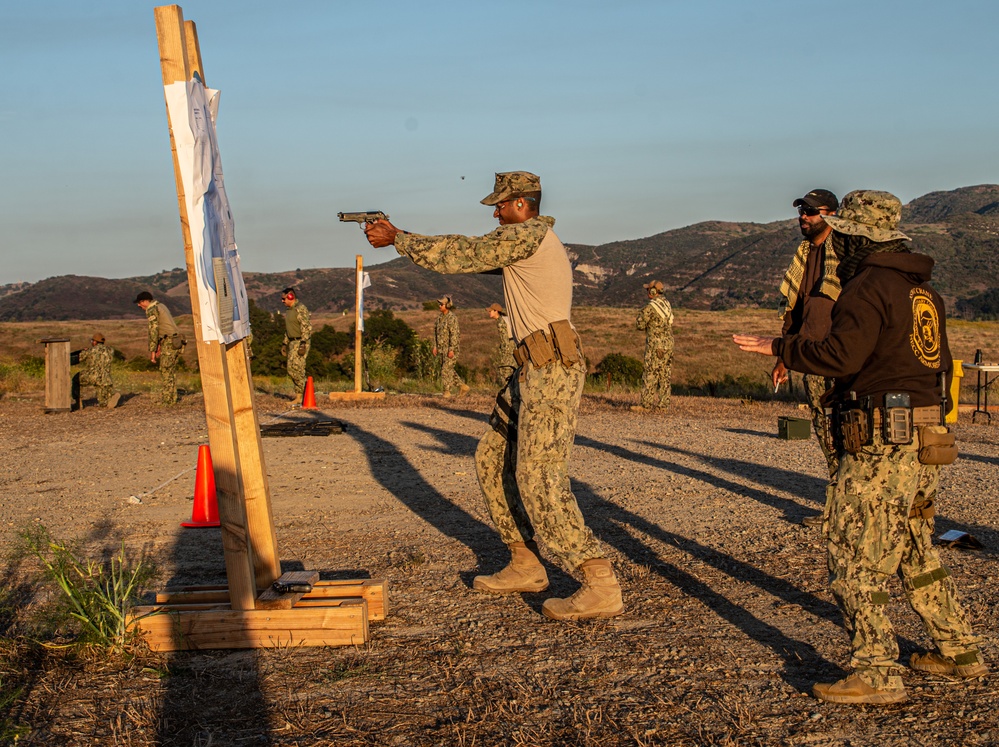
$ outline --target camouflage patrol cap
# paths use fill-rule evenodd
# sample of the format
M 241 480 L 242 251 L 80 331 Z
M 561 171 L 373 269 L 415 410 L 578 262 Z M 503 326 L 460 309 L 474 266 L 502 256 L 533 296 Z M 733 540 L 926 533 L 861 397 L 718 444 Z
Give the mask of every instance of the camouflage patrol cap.
M 449 309 L 453 308 L 453 303 L 451 297 L 447 295 L 444 295 L 436 301 L 439 303 L 437 304 L 445 306 L 445 308 Z
M 495 311 L 502 315 L 506 313 L 503 309 L 502 306 L 497 303 L 494 303 L 488 307 L 487 311 Z
M 495 183 L 493 192 L 481 200 L 481 204 L 492 206 L 516 196 L 528 193 L 541 191 L 540 178 L 535 174 L 524 171 L 495 173 Z
M 876 242 L 885 242 L 901 239 L 910 240 L 908 236 L 897 229 L 901 219 L 901 201 L 890 192 L 870 190 L 857 190 L 851 192 L 844 197 L 835 216 L 824 216 L 824 221 L 836 231 L 843 234 L 864 236 Z
M 105 343 L 105 337 L 100 333 L 95 333 L 92 337 L 93 342 L 101 343 Z
M 664 287 L 663 283 L 657 280 L 655 280 L 648 283 L 643 284 L 643 288 L 649 291 L 653 291 L 657 293 L 661 293 L 663 291 Z

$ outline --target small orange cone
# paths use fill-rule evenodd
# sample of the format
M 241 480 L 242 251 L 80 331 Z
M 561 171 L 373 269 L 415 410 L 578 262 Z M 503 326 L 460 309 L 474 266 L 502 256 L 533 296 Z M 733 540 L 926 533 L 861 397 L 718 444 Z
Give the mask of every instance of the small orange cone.
M 180 523 L 184 527 L 216 527 L 220 526 L 217 498 L 214 474 L 209 445 L 201 445 L 199 449 L 195 485 L 194 502 L 191 521 Z
M 313 381 L 311 375 L 307 380 L 303 396 L 302 409 L 317 409 L 317 405 L 315 397 Z

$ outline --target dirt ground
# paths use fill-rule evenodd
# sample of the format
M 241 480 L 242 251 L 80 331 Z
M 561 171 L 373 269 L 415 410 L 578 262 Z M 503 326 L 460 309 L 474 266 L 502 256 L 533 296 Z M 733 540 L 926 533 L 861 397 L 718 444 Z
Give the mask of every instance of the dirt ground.
M 965 683 L 910 672 L 904 679 L 911 699 L 897 706 L 845 706 L 820 703 L 809 694 L 813 682 L 840 679 L 848 662 L 847 639 L 827 583 L 821 531 L 802 526 L 801 517 L 818 511 L 823 497 L 822 460 L 815 442 L 777 439 L 777 416 L 805 414 L 790 405 L 679 397 L 666 417 L 631 413 L 623 399 L 585 398 L 571 468 L 574 490 L 585 515 L 618 567 L 625 591 L 626 615 L 607 621 L 560 624 L 540 616 L 545 597 L 572 593 L 578 582 L 551 562 L 552 589 L 544 594 L 487 597 L 470 589 L 474 574 L 498 570 L 507 560 L 480 499 L 472 458 L 491 403 L 484 395 L 453 399 L 394 396 L 381 405 L 323 408 L 348 426 L 343 435 L 263 439 L 277 535 L 284 566 L 389 580 L 390 612 L 364 647 L 148 654 L 129 664 L 52 652 L 0 661 L 3 684 L 24 686 L 9 721 L 32 729 L 20 745 L 848 745 L 999 745 L 999 698 L 993 688 L 996 676 Z M 179 527 L 191 514 L 197 446 L 208 440 L 202 398 L 187 395 L 176 408 L 162 409 L 140 394 L 114 409 L 45 416 L 38 399 L 0 399 L 0 550 L 12 547 L 18 528 L 40 521 L 58 538 L 82 538 L 94 557 L 120 543 L 153 556 L 159 569 L 158 586 L 225 581 L 219 531 Z M 968 531 L 984 544 L 982 551 L 942 548 L 992 665 L 998 664 L 999 594 L 996 582 L 999 551 L 999 425 L 973 425 L 964 414 L 957 430 L 963 456 L 945 472 L 936 529 Z M 928 641 L 896 584 L 891 609 L 905 660 Z M 285 408 L 284 402 L 261 395 L 258 404 L 262 423 Z M 20 584 L 28 568 L 7 566 L 4 583 Z

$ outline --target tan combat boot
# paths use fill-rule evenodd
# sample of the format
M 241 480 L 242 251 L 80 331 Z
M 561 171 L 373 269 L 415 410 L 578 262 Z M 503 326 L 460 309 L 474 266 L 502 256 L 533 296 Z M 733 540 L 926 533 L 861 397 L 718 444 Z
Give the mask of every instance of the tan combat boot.
M 889 689 L 875 688 L 869 685 L 857 674 L 853 674 L 846 678 L 834 683 L 818 683 L 813 686 L 813 693 L 816 698 L 828 702 L 850 704 L 887 704 L 903 702 L 908 698 L 904 686 L 897 689 Z
M 910 665 L 912 669 L 923 672 L 967 679 L 984 676 L 989 673 L 989 668 L 983 661 L 978 651 L 971 651 L 954 658 L 946 657 L 936 652 L 914 653 L 910 659 Z
M 536 543 L 532 542 L 519 542 L 510 544 L 511 560 L 507 566 L 495 574 L 475 577 L 473 581 L 473 589 L 493 593 L 539 592 L 548 588 L 549 582 L 545 569 L 540 560 Z
M 584 576 L 583 584 L 571 597 L 547 599 L 544 603 L 541 611 L 547 617 L 558 620 L 572 620 L 613 617 L 622 614 L 624 610 L 621 588 L 616 578 L 610 561 L 606 559 L 592 559 L 581 564 L 579 568 Z

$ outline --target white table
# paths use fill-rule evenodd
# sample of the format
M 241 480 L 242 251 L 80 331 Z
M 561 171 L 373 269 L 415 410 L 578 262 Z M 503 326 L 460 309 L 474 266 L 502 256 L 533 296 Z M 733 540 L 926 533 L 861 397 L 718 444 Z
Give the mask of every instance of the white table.
M 989 388 L 999 377 L 999 364 L 973 364 L 963 364 L 964 371 L 971 370 L 977 372 L 976 396 L 976 408 L 972 415 L 973 424 L 977 415 L 982 414 L 986 416 L 986 422 L 991 423 L 991 414 L 988 409 L 988 394 Z

